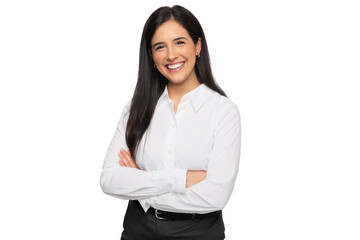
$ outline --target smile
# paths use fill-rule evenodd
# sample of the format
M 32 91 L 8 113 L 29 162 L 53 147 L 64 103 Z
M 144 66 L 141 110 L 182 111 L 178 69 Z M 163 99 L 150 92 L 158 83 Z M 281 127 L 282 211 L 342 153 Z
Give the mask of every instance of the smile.
M 180 70 L 180 69 L 184 64 L 186 62 L 180 62 L 182 63 L 171 64 L 167 65 L 167 68 L 170 70 L 176 70 L 174 71 L 179 70 Z

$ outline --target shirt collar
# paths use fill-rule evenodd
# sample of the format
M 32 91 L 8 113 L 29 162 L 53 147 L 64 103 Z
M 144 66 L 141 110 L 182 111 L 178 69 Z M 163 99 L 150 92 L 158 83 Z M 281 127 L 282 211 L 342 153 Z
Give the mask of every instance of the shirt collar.
M 199 86 L 187 93 L 182 97 L 181 101 L 185 101 L 190 100 L 195 111 L 199 111 L 198 110 L 205 101 L 208 96 L 210 93 L 210 89 L 203 83 L 202 82 Z M 169 97 L 168 92 L 167 85 L 166 85 L 163 92 L 158 101 L 157 107 L 158 106 L 159 106 L 162 101 L 166 101 L 169 103 L 173 102 L 172 101 Z

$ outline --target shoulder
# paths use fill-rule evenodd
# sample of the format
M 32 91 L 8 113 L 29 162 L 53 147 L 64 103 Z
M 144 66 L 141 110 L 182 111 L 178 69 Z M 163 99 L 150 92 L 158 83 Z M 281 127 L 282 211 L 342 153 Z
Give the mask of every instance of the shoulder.
M 125 106 L 123 106 L 121 114 L 119 121 L 118 125 L 119 124 L 123 124 L 122 125 L 126 126 L 127 121 L 129 117 L 129 114 L 131 106 L 131 99 L 126 102 Z
M 222 95 L 215 91 L 208 88 L 210 93 L 207 99 L 208 106 L 207 109 L 211 109 L 212 114 L 211 114 L 214 118 L 214 132 L 215 134 L 221 129 L 225 126 L 232 127 L 236 127 L 232 129 L 236 129 L 239 128 L 241 120 L 240 113 L 238 106 L 233 100 L 228 97 Z
M 220 115 L 228 114 L 228 113 L 232 112 L 235 114 L 239 114 L 239 109 L 237 103 L 236 103 L 231 99 L 228 97 L 222 95 L 206 86 L 207 91 L 209 92 L 208 101 L 212 106 L 213 109 Z
M 132 99 L 131 99 L 129 100 L 128 100 L 124 107 L 123 112 L 129 112 L 130 111 Z

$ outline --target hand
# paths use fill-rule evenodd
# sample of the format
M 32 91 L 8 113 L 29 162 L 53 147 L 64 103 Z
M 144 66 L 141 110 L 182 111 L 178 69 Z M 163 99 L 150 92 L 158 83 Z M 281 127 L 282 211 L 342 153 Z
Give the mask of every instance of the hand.
M 186 188 L 188 188 L 206 179 L 206 177 L 207 171 L 203 170 L 189 170 L 187 171 L 186 182 Z
M 120 149 L 120 153 L 119 151 L 118 156 L 120 157 L 119 162 L 120 166 L 125 167 L 135 168 L 140 169 L 133 159 L 132 159 L 131 155 L 129 151 L 125 151 L 124 149 Z

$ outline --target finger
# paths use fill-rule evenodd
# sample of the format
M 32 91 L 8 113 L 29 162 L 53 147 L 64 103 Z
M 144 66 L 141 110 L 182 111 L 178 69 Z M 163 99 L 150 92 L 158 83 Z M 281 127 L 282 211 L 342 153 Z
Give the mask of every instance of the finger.
M 132 165 L 128 158 L 122 153 L 120 151 L 120 157 L 125 167 L 132 167 Z
M 119 152 L 118 155 L 120 157 L 119 164 L 121 161 L 122 165 L 122 166 L 126 167 L 130 167 L 130 163 L 128 163 L 128 161 L 122 153 L 123 152 Z
M 123 167 L 124 165 L 123 161 L 120 159 L 118 161 L 119 165 Z
M 124 167 L 127 167 L 127 161 L 121 152 L 119 152 L 118 155 L 120 157 L 119 162 L 120 165 Z
M 131 156 L 131 155 L 130 151 L 127 151 L 128 154 L 130 158 L 131 158 L 135 168 L 136 168 L 140 170 L 139 166 L 137 164 L 133 159 Z
M 125 165 L 122 160 L 119 160 L 119 162 L 120 166 L 125 167 Z
M 124 151 L 122 151 L 122 154 L 126 160 L 130 167 L 134 168 L 138 168 L 137 167 L 134 160 L 132 159 L 130 154 L 128 152 Z

